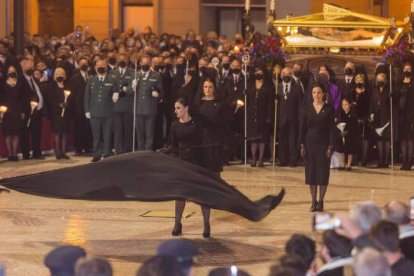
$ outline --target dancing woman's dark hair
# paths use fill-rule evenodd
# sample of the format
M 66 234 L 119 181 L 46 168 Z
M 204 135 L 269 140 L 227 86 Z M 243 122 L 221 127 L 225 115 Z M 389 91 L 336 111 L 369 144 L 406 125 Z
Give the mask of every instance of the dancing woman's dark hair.
M 182 97 L 178 98 L 175 102 L 175 103 L 179 103 L 183 105 L 185 107 L 189 106 L 188 100 L 184 97 Z

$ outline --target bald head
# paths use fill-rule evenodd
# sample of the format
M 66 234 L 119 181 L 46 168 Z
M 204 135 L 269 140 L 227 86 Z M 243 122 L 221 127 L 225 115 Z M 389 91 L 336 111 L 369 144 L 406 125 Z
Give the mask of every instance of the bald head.
M 401 201 L 392 201 L 385 205 L 385 215 L 386 219 L 398 225 L 402 225 L 410 223 L 410 209 L 408 205 Z

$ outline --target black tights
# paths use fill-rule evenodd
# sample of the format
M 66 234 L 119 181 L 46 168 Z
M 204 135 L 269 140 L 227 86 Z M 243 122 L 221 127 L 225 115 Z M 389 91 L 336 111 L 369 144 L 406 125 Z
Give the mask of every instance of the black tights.
M 62 134 L 55 134 L 55 152 L 56 156 L 64 154 L 66 154 L 66 134 L 64 133 L 60 133 Z
M 263 162 L 265 146 L 265 143 L 251 143 L 251 144 L 252 162 L 254 163 L 256 162 L 257 152 L 258 147 L 259 149 L 259 163 L 262 162 Z
M 186 201 L 184 200 L 176 200 L 175 203 L 175 224 L 177 225 L 181 223 L 182 216 L 186 203 Z M 202 205 L 200 205 L 203 217 L 204 225 L 204 227 L 205 229 L 210 227 L 209 221 L 210 219 L 210 208 Z
M 403 165 L 411 165 L 412 163 L 412 158 L 414 151 L 414 140 L 412 139 L 402 139 L 400 144 L 402 159 Z
M 377 141 L 378 159 L 378 163 L 382 165 L 388 165 L 389 156 L 390 152 L 390 141 Z
M 310 193 L 311 191 L 312 202 L 316 202 L 317 200 L 317 190 L 318 186 L 319 186 L 319 201 L 321 201 L 323 202 L 327 189 L 327 185 L 315 185 L 310 185 Z

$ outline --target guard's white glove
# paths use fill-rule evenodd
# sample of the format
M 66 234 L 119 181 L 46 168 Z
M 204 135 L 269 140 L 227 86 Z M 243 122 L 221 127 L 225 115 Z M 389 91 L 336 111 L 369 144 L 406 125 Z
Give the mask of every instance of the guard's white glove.
M 156 91 L 152 91 L 152 95 L 154 98 L 158 98 L 159 97 L 159 93 Z
M 91 113 L 90 112 L 86 112 L 85 115 L 85 116 L 87 119 L 91 119 Z
M 127 86 L 123 86 L 122 89 L 123 92 L 127 92 L 128 88 Z
M 136 91 L 137 84 L 137 80 L 135 78 L 132 82 L 132 87 L 133 91 Z
M 114 92 L 116 93 L 113 93 L 112 97 L 112 101 L 115 103 L 117 103 L 119 99 L 119 92 Z
M 374 113 L 370 114 L 370 121 L 374 121 L 374 114 L 372 114 Z

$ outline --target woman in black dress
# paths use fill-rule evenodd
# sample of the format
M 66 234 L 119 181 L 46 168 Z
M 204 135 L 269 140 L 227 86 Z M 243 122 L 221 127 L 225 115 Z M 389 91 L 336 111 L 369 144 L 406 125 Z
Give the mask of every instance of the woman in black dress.
M 171 126 L 170 140 L 171 146 L 168 152 L 175 154 L 184 160 L 198 165 L 203 166 L 203 134 L 201 125 L 193 120 L 189 113 L 189 104 L 185 98 L 179 98 L 175 103 L 175 113 L 178 119 L 179 120 L 173 122 Z M 175 225 L 171 235 L 177 236 L 182 234 L 182 226 L 181 221 L 183 212 L 186 204 L 186 200 L 176 200 L 175 207 Z M 209 221 L 210 215 L 210 208 L 201 206 L 202 214 L 203 214 L 204 226 L 203 237 L 208 238 L 210 235 L 210 225 Z
M 52 130 L 55 136 L 55 149 L 56 159 L 70 159 L 66 152 L 67 134 L 70 128 L 70 105 L 72 97 L 70 91 L 65 83 L 66 78 L 66 74 L 63 68 L 59 67 L 55 69 L 53 81 L 49 83 L 46 94 L 49 113 L 51 119 L 52 125 Z
M 412 70 L 412 65 L 408 63 L 403 65 L 403 77 L 401 81 L 396 85 L 395 91 L 398 107 L 398 127 L 402 159 L 402 165 L 401 170 L 410 170 L 412 165 L 412 158 L 414 151 L 414 88 Z
M 335 150 L 340 153 L 341 165 L 346 163 L 345 167 L 338 169 L 345 169 L 351 172 L 352 168 L 352 163 L 353 157 L 357 151 L 357 144 L 358 122 L 353 110 L 351 110 L 352 104 L 352 100 L 348 98 L 342 99 L 340 112 L 338 114 L 336 122 L 338 136 L 337 142 L 335 146 Z
M 361 156 L 357 156 L 361 159 L 361 164 L 364 168 L 367 164 L 368 151 L 371 138 L 373 136 L 371 127 L 369 123 L 369 113 L 371 94 L 366 77 L 362 74 L 355 75 L 355 89 L 350 92 L 352 100 L 352 108 L 357 119 L 358 123 L 357 137 L 358 141 L 359 148 L 358 152 L 361 153 L 362 152 Z
M 374 134 L 377 142 L 378 160 L 378 168 L 387 168 L 390 152 L 390 140 L 391 136 L 390 117 L 390 94 L 387 75 L 383 73 L 376 74 L 375 86 L 372 91 L 370 106 L 370 115 L 369 119 L 373 126 L 374 130 Z
M 8 153 L 8 161 L 18 161 L 17 153 L 17 149 L 19 141 L 19 136 L 21 131 L 24 126 L 23 123 L 25 111 L 24 108 L 24 92 L 22 88 L 21 82 L 18 77 L 16 68 L 13 65 L 7 68 L 6 81 L 2 85 L 0 92 L 0 105 L 7 106 L 7 111 L 3 115 L 3 120 L 2 131 L 5 136 L 6 146 Z
M 325 93 L 321 84 L 315 83 L 312 89 L 312 94 L 313 102 L 306 105 L 302 112 L 300 127 L 300 152 L 305 161 L 305 172 L 306 184 L 310 185 L 310 190 L 312 198 L 311 212 L 318 211 L 323 211 L 323 202 L 329 181 L 330 167 L 330 161 L 333 151 L 335 131 L 335 115 L 334 108 L 325 102 Z M 319 185 L 319 201 L 317 201 L 317 195 Z
M 251 151 L 252 157 L 251 166 L 256 168 L 257 151 L 259 149 L 258 167 L 265 167 L 263 162 L 265 146 L 269 141 L 271 127 L 270 125 L 272 117 L 273 103 L 273 91 L 268 82 L 264 81 L 264 70 L 257 66 L 254 71 L 254 79 L 249 83 L 247 91 L 247 139 L 249 139 L 251 143 Z

